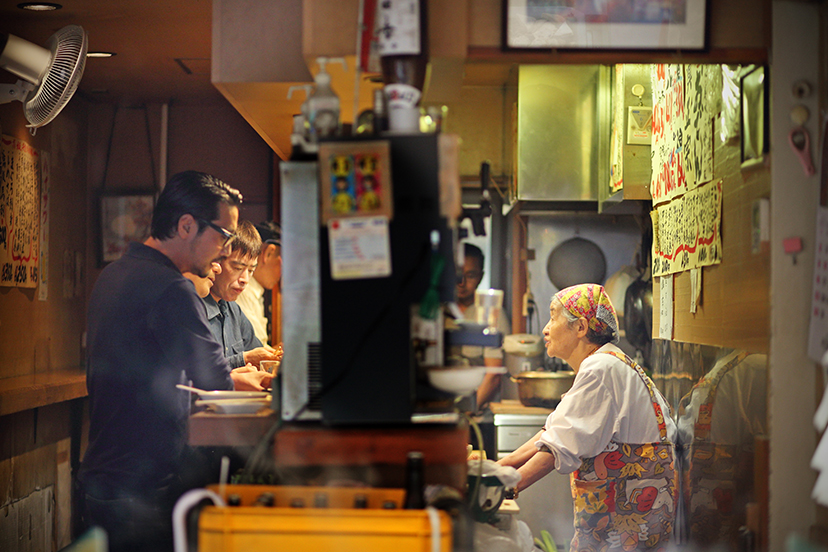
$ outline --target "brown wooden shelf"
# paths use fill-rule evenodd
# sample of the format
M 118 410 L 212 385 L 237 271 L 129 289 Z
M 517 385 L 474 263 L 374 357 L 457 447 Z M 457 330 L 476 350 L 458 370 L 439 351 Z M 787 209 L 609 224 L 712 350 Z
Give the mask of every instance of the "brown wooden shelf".
M 6 415 L 87 396 L 86 379 L 85 370 L 80 368 L 71 368 L 0 379 L 0 416 Z

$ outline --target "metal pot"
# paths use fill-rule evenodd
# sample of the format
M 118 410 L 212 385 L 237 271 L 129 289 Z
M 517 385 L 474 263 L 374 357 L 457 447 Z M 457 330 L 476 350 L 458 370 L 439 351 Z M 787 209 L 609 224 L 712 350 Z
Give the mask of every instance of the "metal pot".
M 535 406 L 547 408 L 554 408 L 559 403 L 562 396 L 571 386 L 575 378 L 575 371 L 546 372 L 528 371 L 516 375 L 510 379 L 518 384 L 518 394 L 521 403 L 526 406 Z

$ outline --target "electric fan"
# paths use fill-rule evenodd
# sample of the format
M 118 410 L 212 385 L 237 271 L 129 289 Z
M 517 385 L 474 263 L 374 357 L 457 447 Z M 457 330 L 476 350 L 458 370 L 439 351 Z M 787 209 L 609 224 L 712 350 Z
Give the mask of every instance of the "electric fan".
M 48 40 L 46 49 L 10 34 L 0 34 L 0 67 L 21 78 L 16 84 L 0 84 L 0 104 L 16 100 L 23 102 L 25 118 L 30 123 L 26 126 L 35 129 L 51 122 L 65 106 L 76 91 L 84 70 L 88 45 L 88 36 L 81 26 L 69 25 L 59 30 Z

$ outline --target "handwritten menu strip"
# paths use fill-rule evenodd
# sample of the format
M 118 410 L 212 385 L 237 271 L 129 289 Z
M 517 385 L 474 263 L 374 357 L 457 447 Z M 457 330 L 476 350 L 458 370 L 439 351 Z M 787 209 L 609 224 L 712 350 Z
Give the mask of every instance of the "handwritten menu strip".
M 45 302 L 48 298 L 48 271 L 49 249 L 50 201 L 51 168 L 50 157 L 47 151 L 41 151 L 41 165 L 40 218 L 40 251 L 39 266 L 38 299 Z
M 687 185 L 687 189 L 692 189 L 703 183 L 709 182 L 713 177 L 713 105 L 707 97 L 707 91 L 714 88 L 716 76 L 721 81 L 721 70 L 719 65 L 696 65 L 684 65 L 686 86 L 685 90 L 686 108 L 685 126 L 682 136 Z
M 0 285 L 32 288 L 37 287 L 39 258 L 40 183 L 40 161 L 38 151 L 22 141 L 3 134 L 0 138 Z
M 651 192 L 654 206 L 667 201 L 713 179 L 713 118 L 718 113 L 721 102 L 722 79 L 721 67 L 717 65 L 691 65 L 657 64 L 653 66 L 652 79 L 654 108 L 651 163 L 652 169 Z
M 819 362 L 828 348 L 828 208 L 819 206 L 817 212 L 817 227 L 812 295 L 808 350 L 809 357 L 813 360 Z
M 676 195 L 683 193 L 687 190 L 682 145 L 682 135 L 685 117 L 684 82 L 682 66 L 675 64 L 656 64 L 652 74 L 653 108 L 651 163 L 652 161 L 651 194 L 654 205 L 667 201 Z
M 661 276 L 703 266 L 707 266 L 720 263 L 722 254 L 721 231 L 722 180 L 715 183 L 706 184 L 664 205 L 659 206 L 651 212 L 654 236 L 653 243 L 653 276 Z
M 659 292 L 660 296 L 659 309 L 659 326 L 658 335 L 659 339 L 671 340 L 673 331 L 673 306 L 674 284 L 672 275 L 665 275 L 659 278 Z

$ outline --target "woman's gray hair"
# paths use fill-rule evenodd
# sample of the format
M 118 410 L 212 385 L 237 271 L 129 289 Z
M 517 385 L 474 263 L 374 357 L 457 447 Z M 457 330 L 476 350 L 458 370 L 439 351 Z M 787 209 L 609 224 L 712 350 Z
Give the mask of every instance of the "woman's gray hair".
M 599 318 L 605 322 L 605 327 L 602 331 L 597 332 L 591 328 L 588 329 L 586 336 L 587 340 L 594 344 L 601 345 L 608 343 L 617 343 L 619 339 L 618 331 L 614 324 L 614 320 L 608 323 L 599 313 Z M 554 294 L 550 300 L 556 302 L 561 306 L 561 310 L 570 326 L 580 318 L 564 307 L 562 302 Z M 609 318 L 615 319 L 611 315 Z

